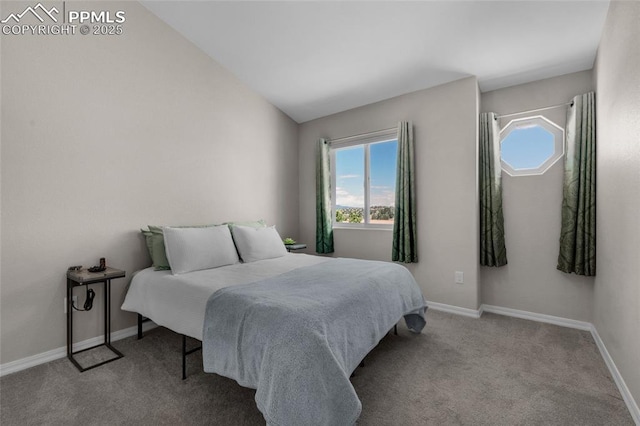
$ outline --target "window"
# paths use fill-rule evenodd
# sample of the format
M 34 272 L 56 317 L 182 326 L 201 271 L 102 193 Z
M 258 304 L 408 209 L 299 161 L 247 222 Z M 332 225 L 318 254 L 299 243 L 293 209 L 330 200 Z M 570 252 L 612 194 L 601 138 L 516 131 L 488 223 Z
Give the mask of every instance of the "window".
M 387 133 L 373 137 L 364 138 L 341 143 L 332 143 L 331 158 L 332 182 L 332 197 L 335 227 L 357 227 L 392 228 L 394 222 L 395 206 L 395 195 L 397 148 L 396 134 L 394 129 L 393 134 Z
M 542 174 L 564 155 L 564 130 L 554 123 L 541 116 L 525 118 L 512 120 L 501 130 L 501 161 L 502 169 L 511 176 L 536 175 Z

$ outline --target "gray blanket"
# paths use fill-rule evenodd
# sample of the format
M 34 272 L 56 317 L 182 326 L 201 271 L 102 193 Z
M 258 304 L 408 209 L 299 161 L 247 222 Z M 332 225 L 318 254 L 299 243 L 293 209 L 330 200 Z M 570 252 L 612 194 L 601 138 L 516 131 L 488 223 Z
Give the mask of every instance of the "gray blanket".
M 214 293 L 208 300 L 203 335 L 203 358 L 204 370 L 234 379 L 242 386 L 256 389 L 256 403 L 269 425 L 353 425 L 360 415 L 361 404 L 348 378 L 367 354 L 403 316 L 410 330 L 418 334 L 425 325 L 424 313 L 426 309 L 422 294 L 410 272 L 402 266 L 393 263 L 347 259 L 333 259 L 321 264 L 297 269 L 273 278 L 249 284 L 224 288 Z

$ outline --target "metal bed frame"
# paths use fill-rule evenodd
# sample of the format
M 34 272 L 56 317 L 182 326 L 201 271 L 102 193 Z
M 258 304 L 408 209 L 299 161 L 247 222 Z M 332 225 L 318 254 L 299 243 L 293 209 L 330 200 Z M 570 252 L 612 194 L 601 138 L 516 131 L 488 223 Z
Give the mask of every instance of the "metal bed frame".
M 181 334 L 182 338 L 181 352 L 182 358 L 182 380 L 186 380 L 186 356 L 201 350 L 202 349 L 202 345 L 196 347 L 191 349 L 187 350 L 186 345 L 186 335 Z M 137 314 L 137 339 L 139 340 L 143 338 L 143 333 L 142 326 L 144 322 L 151 321 L 149 318 L 144 317 L 140 314 Z M 397 324 L 393 326 L 394 335 L 398 335 L 397 330 Z M 358 367 L 364 367 L 365 364 L 363 359 Z M 351 375 L 352 378 L 355 374 L 355 370 Z
M 181 352 L 182 358 L 182 380 L 186 380 L 186 356 L 192 354 L 202 349 L 202 345 L 191 349 L 187 350 L 186 346 L 186 335 L 181 334 L 182 338 Z M 139 340 L 143 338 L 143 333 L 142 326 L 144 322 L 151 321 L 149 318 L 144 317 L 140 314 L 137 314 L 138 321 L 137 326 L 137 339 Z

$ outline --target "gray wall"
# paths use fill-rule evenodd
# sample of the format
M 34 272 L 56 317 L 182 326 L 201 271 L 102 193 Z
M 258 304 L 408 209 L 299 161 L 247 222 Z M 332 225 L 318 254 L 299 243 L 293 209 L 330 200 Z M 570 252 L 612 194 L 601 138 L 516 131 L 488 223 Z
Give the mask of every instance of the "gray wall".
M 639 279 L 640 273 L 640 26 L 640 2 L 616 2 L 611 3 L 597 57 L 597 198 L 597 276 L 595 281 L 594 324 L 636 401 L 640 404 L 640 283 Z
M 0 362 L 5 363 L 65 345 L 65 318 L 63 312 L 66 267 L 78 264 L 89 266 L 106 256 L 108 264 L 132 272 L 150 264 L 138 229 L 149 224 L 190 224 L 261 218 L 275 224 L 284 235 L 298 234 L 298 179 L 297 126 L 298 125 L 136 2 L 75 4 L 72 5 L 81 10 L 124 8 L 127 19 L 122 36 L 1 36 L 2 62 L 1 253 Z M 77 314 L 76 341 L 102 334 L 102 293 L 98 291 L 93 312 Z M 134 325 L 135 315 L 119 311 L 127 281 L 117 279 L 113 284 L 113 331 Z M 24 4 L 3 3 L 3 13 L 24 10 Z
M 503 171 L 503 202 L 508 265 L 498 268 L 480 267 L 482 303 L 585 321 L 591 321 L 594 278 L 562 273 L 556 269 L 560 232 L 564 160 L 564 156 L 542 175 L 513 177 Z M 593 90 L 592 71 L 584 71 L 484 93 L 481 96 L 481 111 L 503 114 L 529 110 L 568 102 L 576 95 Z M 540 114 L 564 129 L 566 120 L 566 107 L 499 119 L 502 128 L 513 119 Z
M 471 77 L 433 88 L 401 96 L 319 119 L 302 124 L 299 129 L 300 209 L 300 240 L 307 242 L 311 253 L 315 247 L 315 142 L 320 137 L 336 138 L 394 127 L 398 121 L 411 120 L 414 125 L 416 162 L 419 264 L 409 266 L 428 300 L 473 309 L 478 309 L 478 234 L 477 201 L 477 141 L 478 93 L 476 77 Z M 384 230 L 371 230 L 335 229 L 335 256 L 385 260 L 391 260 L 392 232 Z M 455 270 L 464 271 L 465 283 L 461 285 L 453 283 Z

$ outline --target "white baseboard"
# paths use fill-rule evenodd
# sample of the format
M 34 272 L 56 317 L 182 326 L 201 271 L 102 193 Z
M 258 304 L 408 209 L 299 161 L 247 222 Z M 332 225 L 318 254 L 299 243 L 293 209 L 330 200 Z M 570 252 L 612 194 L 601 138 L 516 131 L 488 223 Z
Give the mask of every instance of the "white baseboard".
M 484 304 L 481 307 L 481 311 L 530 320 L 557 325 L 565 327 L 583 330 L 587 331 L 591 331 L 593 327 L 591 323 L 554 316 L 526 311 Z
M 591 325 L 591 333 L 610 372 L 625 402 L 636 425 L 640 426 L 640 409 L 621 375 L 595 327 L 596 326 Z
M 3 364 L 0 364 L 0 377 L 42 364 L 66 357 L 66 346 L 64 346 L 42 353 Z M 111 333 L 111 341 L 117 341 L 137 334 L 137 326 L 133 326 L 128 328 L 116 331 Z M 82 341 L 74 344 L 73 347 L 74 352 L 102 343 L 104 339 L 103 335 Z M 143 331 L 147 331 L 158 326 L 154 323 L 150 321 L 143 324 Z
M 465 316 L 475 318 L 480 318 L 481 314 L 481 310 L 476 310 L 436 302 L 426 301 L 427 305 L 429 309 Z

